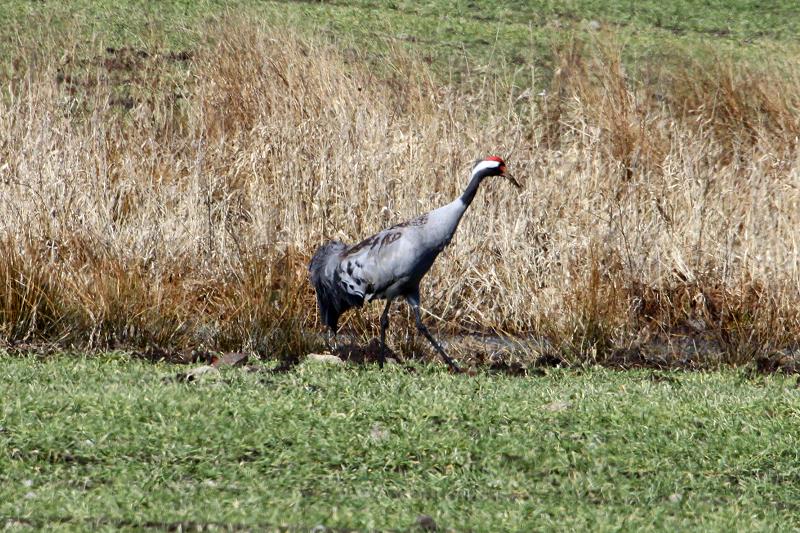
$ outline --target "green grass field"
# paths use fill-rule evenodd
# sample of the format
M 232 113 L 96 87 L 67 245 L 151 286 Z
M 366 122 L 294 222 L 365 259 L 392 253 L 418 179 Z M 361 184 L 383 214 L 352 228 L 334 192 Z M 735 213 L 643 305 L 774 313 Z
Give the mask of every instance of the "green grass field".
M 344 530 L 410 530 L 426 514 L 443 530 L 628 530 L 769 531 L 800 529 L 800 389 L 795 376 L 755 374 L 761 355 L 800 368 L 796 241 L 797 105 L 793 70 L 780 70 L 797 55 L 800 12 L 797 2 L 612 0 L 317 2 L 75 0 L 69 3 L 7 0 L 0 7 L 0 115 L 0 168 L 0 245 L 18 255 L 0 256 L 0 336 L 15 355 L 0 351 L 0 528 L 76 530 L 337 528 Z M 180 367 L 102 351 L 109 347 L 183 349 L 245 350 L 266 359 L 308 352 L 316 321 L 305 265 L 323 233 L 308 233 L 309 176 L 327 176 L 329 188 L 345 189 L 354 166 L 371 202 L 354 211 L 364 194 L 330 195 L 333 227 L 352 238 L 384 222 L 381 207 L 389 203 L 399 219 L 452 188 L 429 179 L 461 172 L 469 154 L 512 147 L 515 167 L 525 169 L 526 195 L 496 207 L 503 190 L 491 190 L 428 282 L 431 330 L 452 324 L 559 339 L 574 368 L 538 370 L 528 377 L 489 374 L 454 376 L 416 360 L 414 373 L 397 367 L 300 365 L 285 373 L 226 368 L 195 383 L 176 382 Z M 678 366 L 691 359 L 686 353 L 722 343 L 725 357 L 699 353 L 699 368 L 725 368 L 714 372 L 613 371 L 585 364 L 632 353 L 650 334 Z M 667 57 L 687 62 L 665 90 L 640 91 L 637 77 Z M 359 341 L 373 337 L 375 308 L 351 318 L 349 332 Z M 89 346 L 53 356 L 20 356 L 20 346 L 42 347 Z M 619 55 L 569 52 L 582 46 L 620 46 Z M 693 57 L 724 59 L 718 71 L 690 65 Z M 398 311 L 392 346 L 402 347 L 404 320 Z M 493 73 L 509 86 L 492 94 Z M 405 189 L 387 176 L 412 176 Z M 531 96 L 544 86 L 549 92 L 538 105 Z
M 791 529 L 800 526 L 800 443 L 796 429 L 800 412 L 800 392 L 792 379 L 780 376 L 748 378 L 743 372 L 673 373 L 553 370 L 537 377 L 453 376 L 425 366 L 412 373 L 394 367 L 379 373 L 376 368 L 306 365 L 286 374 L 249 373 L 231 368 L 197 383 L 164 383 L 179 367 L 148 364 L 120 356 L 91 358 L 66 356 L 47 359 L 4 358 L 0 472 L 0 517 L 6 525 L 63 526 L 71 529 L 224 524 L 260 529 L 266 526 L 407 529 L 424 513 L 443 528 L 483 531 L 548 529 L 581 530 L 701 529 L 708 531 Z
M 626 48 L 631 59 L 655 58 L 675 47 L 685 50 L 712 48 L 742 55 L 796 53 L 796 35 L 800 34 L 800 7 L 793 0 L 778 0 L 766 3 L 746 0 L 683 0 L 676 2 L 613 0 L 530 1 L 496 0 L 485 2 L 466 0 L 436 0 L 424 3 L 407 1 L 380 2 L 371 0 L 316 2 L 285 2 L 242 0 L 227 2 L 217 0 L 148 2 L 140 1 L 79 0 L 67 3 L 12 0 L 0 8 L 0 43 L 13 49 L 21 36 L 33 31 L 51 34 L 66 28 L 78 33 L 84 42 L 108 46 L 190 48 L 202 37 L 203 22 L 228 14 L 248 14 L 263 22 L 332 38 L 336 42 L 379 53 L 389 46 L 403 46 L 435 62 L 441 71 L 457 74 L 469 66 L 480 68 L 492 63 L 505 72 L 529 63 L 549 69 L 553 46 L 573 35 L 586 37 L 600 31 L 613 33 Z

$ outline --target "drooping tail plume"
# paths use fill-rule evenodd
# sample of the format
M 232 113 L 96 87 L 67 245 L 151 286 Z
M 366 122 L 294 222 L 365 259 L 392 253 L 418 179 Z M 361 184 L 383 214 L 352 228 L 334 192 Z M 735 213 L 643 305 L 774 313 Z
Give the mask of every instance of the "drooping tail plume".
M 342 313 L 353 307 L 359 307 L 364 301 L 354 301 L 354 297 L 341 289 L 338 282 L 338 267 L 341 260 L 341 254 L 348 248 L 345 244 L 338 241 L 329 241 L 318 248 L 312 258 L 309 268 L 311 282 L 315 289 L 319 311 L 323 323 L 336 332 L 338 328 L 338 320 Z

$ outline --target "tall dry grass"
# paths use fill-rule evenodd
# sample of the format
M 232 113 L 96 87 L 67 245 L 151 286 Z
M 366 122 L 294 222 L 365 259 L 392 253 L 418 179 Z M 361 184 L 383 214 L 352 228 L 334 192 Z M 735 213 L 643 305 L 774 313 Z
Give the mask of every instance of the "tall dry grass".
M 534 96 L 522 71 L 470 80 L 469 89 L 440 84 L 427 68 L 400 52 L 387 54 L 379 68 L 354 53 L 235 20 L 208 29 L 208 42 L 185 54 L 130 50 L 21 52 L 0 99 L 0 337 L 5 344 L 48 342 L 88 348 L 161 346 L 253 350 L 266 357 L 302 353 L 319 343 L 307 333 L 318 329 L 313 293 L 306 279 L 306 264 L 315 247 L 329 237 L 353 242 L 375 231 L 451 200 L 465 187 L 471 160 L 490 153 L 501 153 L 526 186 L 521 194 L 499 182 L 486 184 L 463 221 L 455 240 L 423 283 L 423 304 L 435 329 L 540 339 L 533 345 L 575 361 L 609 361 L 627 358 L 697 364 L 742 363 L 764 353 L 796 351 L 800 337 L 800 189 L 798 64 L 680 63 L 658 71 L 649 83 L 628 75 L 615 47 L 603 43 L 587 46 L 574 42 L 555 52 L 560 65 L 545 95 Z M 366 338 L 375 331 L 377 307 L 349 315 L 344 327 Z M 393 340 L 397 346 L 407 321 L 400 312 Z

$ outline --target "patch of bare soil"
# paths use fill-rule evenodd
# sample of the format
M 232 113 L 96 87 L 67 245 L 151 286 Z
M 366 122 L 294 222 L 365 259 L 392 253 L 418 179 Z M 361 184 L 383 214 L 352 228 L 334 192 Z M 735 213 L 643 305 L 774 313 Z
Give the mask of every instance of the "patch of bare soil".
M 62 61 L 56 73 L 56 82 L 72 95 L 89 93 L 99 85 L 109 85 L 118 89 L 108 102 L 111 106 L 129 110 L 136 106 L 148 91 L 131 91 L 135 86 L 148 87 L 153 85 L 147 81 L 156 78 L 165 72 L 164 65 L 182 65 L 194 59 L 194 52 L 186 50 L 174 51 L 151 51 L 129 47 L 107 47 L 104 52 L 88 59 L 70 56 L 66 56 Z M 182 96 L 177 93 L 171 96 L 177 99 Z
M 443 340 L 445 348 L 470 375 L 481 372 L 521 377 L 543 375 L 550 368 L 584 367 L 587 363 L 618 370 L 649 369 L 657 372 L 678 370 L 693 371 L 720 367 L 722 352 L 714 343 L 687 337 L 670 343 L 653 342 L 625 349 L 618 349 L 589 361 L 585 358 L 571 359 L 541 341 L 517 339 L 510 341 L 497 337 L 451 336 Z M 277 366 L 269 367 L 258 364 L 255 360 L 266 360 L 263 356 L 241 352 L 223 352 L 204 349 L 171 349 L 152 346 L 145 349 L 123 351 L 146 361 L 200 366 L 178 374 L 174 379 L 178 381 L 193 381 L 202 374 L 226 366 L 240 367 L 251 372 L 278 373 L 288 371 L 307 358 L 279 357 Z M 326 356 L 341 362 L 357 365 L 378 364 L 380 349 L 380 339 L 374 338 L 364 345 L 353 339 L 339 345 Z M 800 353 L 773 352 L 754 357 L 752 363 L 746 365 L 753 374 L 783 373 L 787 375 L 800 374 Z M 69 349 L 53 343 L 22 343 L 0 347 L 8 356 L 34 356 L 42 358 L 72 352 L 85 354 L 86 350 L 73 348 Z M 386 358 L 387 364 L 399 364 L 410 371 L 414 368 L 406 364 L 409 359 L 439 362 L 439 356 L 431 349 L 415 346 L 410 355 L 402 356 L 387 346 Z

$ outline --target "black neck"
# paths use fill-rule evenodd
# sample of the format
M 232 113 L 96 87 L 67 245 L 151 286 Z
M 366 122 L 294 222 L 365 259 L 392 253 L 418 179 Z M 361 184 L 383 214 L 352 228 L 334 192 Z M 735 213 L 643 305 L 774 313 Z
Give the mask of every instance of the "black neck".
M 490 172 L 484 171 L 483 172 L 479 172 L 473 175 L 467 187 L 463 193 L 460 198 L 465 205 L 469 206 L 473 200 L 481 183 L 483 179 L 490 175 Z

